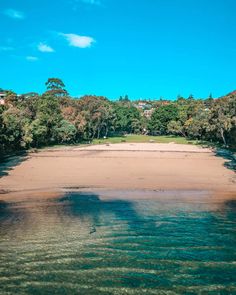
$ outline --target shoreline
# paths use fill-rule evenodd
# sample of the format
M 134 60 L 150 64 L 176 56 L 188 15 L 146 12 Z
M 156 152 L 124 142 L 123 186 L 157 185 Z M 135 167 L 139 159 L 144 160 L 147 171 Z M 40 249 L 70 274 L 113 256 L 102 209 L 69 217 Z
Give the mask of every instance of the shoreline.
M 115 190 L 172 191 L 206 191 L 223 194 L 228 193 L 232 195 L 236 194 L 236 177 L 235 172 L 225 167 L 227 160 L 221 157 L 216 156 L 212 149 L 189 145 L 183 145 L 171 143 L 166 144 L 150 143 L 124 143 L 120 144 L 112 144 L 88 146 L 84 147 L 70 147 L 66 149 L 41 150 L 35 153 L 30 153 L 24 158 L 10 168 L 0 180 L 0 199 L 4 199 L 9 194 L 17 194 L 35 192 L 45 192 L 62 193 L 63 191 L 74 190 Z

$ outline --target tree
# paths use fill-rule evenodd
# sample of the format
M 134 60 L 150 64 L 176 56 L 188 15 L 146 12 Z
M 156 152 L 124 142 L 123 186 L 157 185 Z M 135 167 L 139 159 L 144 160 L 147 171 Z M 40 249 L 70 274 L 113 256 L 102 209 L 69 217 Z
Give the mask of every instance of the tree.
M 114 130 L 118 133 L 142 133 L 144 128 L 144 120 L 141 115 L 140 111 L 129 102 L 123 102 L 118 102 L 114 104 L 115 121 L 114 122 Z
M 75 126 L 66 120 L 62 120 L 56 128 L 55 133 L 56 131 L 56 136 L 58 141 L 62 143 L 67 143 L 74 142 L 74 141 L 76 137 L 77 130 Z
M 172 103 L 172 104 L 160 106 L 159 108 L 155 109 L 155 110 L 152 115 L 150 121 L 148 125 L 149 131 L 153 134 L 167 134 L 168 132 L 168 124 L 172 121 L 174 121 L 178 119 L 178 109 L 176 105 Z
M 23 139 L 23 131 L 24 125 L 28 123 L 29 119 L 25 116 L 24 112 L 19 109 L 16 107 L 12 107 L 3 112 L 2 115 L 2 121 L 3 127 L 5 131 L 5 142 L 6 140 L 8 146 L 13 149 L 19 149 L 23 146 L 25 145 Z
M 167 128 L 168 133 L 177 135 L 181 135 L 185 137 L 186 135 L 184 131 L 184 127 L 181 123 L 180 121 L 175 121 L 173 120 L 168 123 Z
M 208 98 L 204 101 L 206 107 L 208 108 L 212 108 L 214 104 L 214 100 L 211 93 L 210 93 Z
M 99 138 L 102 136 L 107 136 L 108 132 L 113 128 L 114 112 L 111 102 L 107 98 L 103 97 L 93 96 L 84 96 L 79 100 L 77 105 L 78 109 L 80 124 L 81 131 L 86 139 L 92 139 L 96 137 Z
M 60 107 L 60 103 L 56 97 L 47 95 L 48 96 L 43 96 L 39 99 L 37 101 L 37 109 L 35 119 L 39 120 L 37 124 L 39 126 L 44 126 L 46 129 L 46 133 L 43 139 L 43 143 L 46 144 L 52 143 L 56 142 L 57 135 L 56 130 L 60 123 L 63 119 Z
M 69 95 L 68 94 L 67 90 L 65 89 L 65 85 L 61 79 L 57 78 L 49 78 L 45 84 L 47 88 L 47 92 L 46 90 L 45 95 L 52 95 L 57 97 L 61 97 Z
M 31 131 L 32 140 L 31 142 L 32 146 L 38 147 L 42 145 L 47 143 L 47 139 L 46 141 L 48 129 L 40 119 L 34 119 L 36 120 L 32 121 L 29 127 L 30 133 Z
M 190 94 L 188 98 L 189 100 L 193 100 L 194 98 L 193 94 Z
M 215 133 L 217 138 L 221 138 L 221 139 L 226 147 L 228 145 L 227 141 L 227 137 L 229 136 L 230 131 L 234 128 L 235 124 L 236 112 L 236 108 L 235 110 L 236 105 L 235 98 L 227 98 L 227 97 L 219 100 L 217 104 L 213 107 L 212 112 L 211 123 L 212 129 Z
M 187 99 L 180 97 L 175 101 L 164 100 L 148 101 L 145 108 L 154 110 L 150 118 L 145 117 L 143 111 L 136 107 L 137 102 L 130 101 L 127 95 L 118 101 L 113 102 L 104 97 L 91 95 L 87 95 L 79 99 L 73 99 L 68 96 L 63 81 L 57 78 L 49 78 L 46 84 L 48 90 L 41 96 L 36 93 L 30 93 L 20 96 L 11 91 L 5 91 L 6 95 L 5 104 L 0 106 L 0 150 L 1 154 L 28 148 L 58 143 L 75 143 L 85 139 L 90 140 L 96 137 L 99 138 L 110 135 L 127 133 L 172 134 L 183 136 L 190 138 L 222 143 L 226 146 L 230 145 L 236 147 L 236 90 L 219 99 L 213 99 L 211 95 L 206 100 L 191 97 Z
M 6 93 L 5 100 L 6 104 L 13 106 L 15 106 L 17 103 L 17 94 L 14 92 L 10 90 L 6 90 L 5 93 Z
M 129 100 L 129 98 L 127 94 L 126 94 L 124 98 L 124 101 L 128 102 Z

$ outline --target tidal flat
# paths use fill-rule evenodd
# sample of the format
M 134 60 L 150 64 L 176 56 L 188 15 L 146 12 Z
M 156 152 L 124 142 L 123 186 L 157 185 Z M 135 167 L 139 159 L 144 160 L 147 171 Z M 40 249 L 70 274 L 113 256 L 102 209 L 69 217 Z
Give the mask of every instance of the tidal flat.
M 44 150 L 13 159 L 1 166 L 0 193 L 0 294 L 60 294 L 236 294 L 236 194 L 235 173 L 230 166 L 230 159 L 218 155 L 212 150 L 190 145 L 160 144 L 121 144 Z

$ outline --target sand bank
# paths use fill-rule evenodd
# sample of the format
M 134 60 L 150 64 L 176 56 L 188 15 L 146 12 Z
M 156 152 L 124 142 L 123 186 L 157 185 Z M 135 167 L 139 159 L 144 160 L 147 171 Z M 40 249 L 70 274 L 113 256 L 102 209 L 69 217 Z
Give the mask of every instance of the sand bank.
M 215 156 L 214 152 L 210 149 L 189 145 L 138 143 L 133 144 L 123 143 L 124 144 L 105 145 L 45 150 L 29 154 L 27 158 L 0 179 L 0 190 L 13 191 L 59 191 L 63 189 L 79 189 L 83 188 L 88 189 L 94 188 L 107 189 L 116 189 L 131 190 L 135 189 L 158 190 L 202 190 L 228 192 L 236 192 L 236 181 L 235 172 L 224 167 L 226 160 L 220 157 Z

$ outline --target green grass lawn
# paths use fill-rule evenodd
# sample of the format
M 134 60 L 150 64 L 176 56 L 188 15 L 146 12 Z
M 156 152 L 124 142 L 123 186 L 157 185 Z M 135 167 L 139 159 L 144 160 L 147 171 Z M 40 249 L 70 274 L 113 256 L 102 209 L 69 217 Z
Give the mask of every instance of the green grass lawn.
M 38 148 L 41 149 L 48 149 L 61 148 L 72 146 L 70 147 L 77 146 L 82 146 L 102 144 L 111 143 L 111 144 L 120 143 L 147 143 L 151 142 L 156 143 L 170 143 L 172 142 L 178 144 L 200 144 L 200 145 L 204 144 L 199 141 L 195 140 L 190 140 L 183 137 L 177 136 L 156 136 L 140 135 L 136 135 L 132 134 L 130 135 L 109 137 L 105 139 L 95 139 L 91 142 L 85 142 L 74 144 L 60 144 Z
M 143 143 L 147 142 L 164 143 L 168 143 L 173 142 L 177 144 L 197 144 L 197 142 L 192 140 L 189 140 L 183 137 L 169 136 L 156 136 L 138 135 L 126 135 L 128 136 L 115 137 L 111 137 L 104 139 L 94 139 L 91 144 L 95 144 L 114 143 L 120 143 L 124 142 L 131 143 Z

